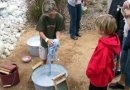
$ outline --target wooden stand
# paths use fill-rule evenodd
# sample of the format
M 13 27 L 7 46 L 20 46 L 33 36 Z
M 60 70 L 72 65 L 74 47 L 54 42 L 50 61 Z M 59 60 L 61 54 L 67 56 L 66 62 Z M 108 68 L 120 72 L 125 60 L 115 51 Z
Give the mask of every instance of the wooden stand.
M 62 73 L 56 76 L 52 79 L 54 82 L 54 84 L 55 90 L 61 90 L 63 89 L 59 89 L 58 86 L 60 84 L 63 82 L 65 82 L 66 86 L 66 88 L 65 86 L 66 90 L 70 90 L 68 88 L 66 77 L 66 73 Z

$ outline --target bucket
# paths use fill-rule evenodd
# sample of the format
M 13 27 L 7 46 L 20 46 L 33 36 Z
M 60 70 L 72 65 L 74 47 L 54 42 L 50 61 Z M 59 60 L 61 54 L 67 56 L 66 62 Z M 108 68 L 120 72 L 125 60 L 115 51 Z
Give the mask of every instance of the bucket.
M 16 69 L 15 67 L 14 70 L 8 75 L 1 73 L 0 72 L 1 81 L 3 85 L 3 87 L 10 87 L 16 85 L 20 82 L 19 76 L 18 69 L 17 65 L 15 64 L 12 65 L 16 65 Z
M 34 36 L 33 36 L 27 40 L 28 50 L 30 54 L 30 55 L 35 56 L 39 56 L 39 52 L 40 40 L 40 36 L 38 35 Z
M 60 74 L 61 73 L 65 73 L 67 79 L 68 74 L 66 69 L 62 66 L 57 64 L 52 64 L 51 67 L 52 68 L 51 71 L 51 75 L 48 75 L 49 71 L 49 67 L 50 66 L 46 65 L 41 66 L 35 70 L 34 71 L 32 74 L 32 77 L 31 77 L 35 87 L 35 90 L 55 90 L 54 84 L 55 85 L 52 79 L 54 79 L 52 78 Z M 66 87 L 66 86 L 64 83 L 62 84 L 63 83 L 59 84 L 63 87 L 59 87 L 63 89 L 59 89 L 62 90 L 67 90 L 63 88 Z M 63 86 L 64 84 L 65 86 Z

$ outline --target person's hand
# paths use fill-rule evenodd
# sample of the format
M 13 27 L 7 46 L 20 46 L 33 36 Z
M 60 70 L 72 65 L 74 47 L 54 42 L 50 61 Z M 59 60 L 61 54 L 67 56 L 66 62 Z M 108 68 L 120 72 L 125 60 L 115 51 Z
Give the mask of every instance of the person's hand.
M 130 17 L 130 9 L 125 9 L 125 13 L 124 17 L 126 18 Z
M 126 0 L 123 4 L 123 8 L 128 9 L 130 7 L 130 3 L 127 1 Z
M 48 39 L 47 43 L 50 47 L 53 43 L 53 39 Z
M 88 3 L 88 0 L 84 0 L 83 4 L 84 4 L 85 7 Z

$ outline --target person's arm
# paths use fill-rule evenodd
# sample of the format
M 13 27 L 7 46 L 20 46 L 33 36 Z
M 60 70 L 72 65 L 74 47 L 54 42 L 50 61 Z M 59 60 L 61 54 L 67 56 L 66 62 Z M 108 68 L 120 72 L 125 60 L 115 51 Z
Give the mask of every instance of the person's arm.
M 46 41 L 44 42 L 48 42 L 49 38 L 47 38 L 43 32 L 39 32 L 40 37 L 44 40 Z
M 53 41 L 52 39 L 47 38 L 43 32 L 39 32 L 40 37 L 44 40 L 45 40 L 45 41 L 48 45 L 52 45 Z
M 61 15 L 59 15 L 59 18 L 57 23 L 58 23 L 56 27 L 56 39 L 60 40 L 61 34 L 61 32 L 64 28 L 64 23 L 63 16 Z
M 121 15 L 121 10 L 119 10 L 117 14 L 119 16 L 116 17 L 117 25 L 117 32 L 116 32 L 119 37 L 119 38 L 122 44 L 123 35 L 124 25 L 125 23 L 123 18 L 124 18 L 122 14 Z
M 36 27 L 36 30 L 39 31 L 39 34 L 42 39 L 46 41 L 45 42 L 49 45 L 53 44 L 52 43 L 52 40 L 47 37 L 46 36 L 44 32 L 46 31 L 45 25 L 44 22 L 45 16 L 41 16 Z
M 124 2 L 123 7 L 123 8 L 128 9 L 130 6 L 130 0 L 128 0 Z
M 60 40 L 61 33 L 62 32 L 58 31 L 56 33 L 56 39 Z
M 105 70 L 107 65 L 109 65 L 106 63 L 111 62 L 107 60 L 111 60 L 107 58 L 109 58 L 108 51 L 108 49 L 107 48 L 99 49 L 99 47 L 98 45 L 94 52 L 88 64 L 86 71 L 86 75 L 90 78 L 95 74 L 95 75 L 99 75 L 100 74 Z

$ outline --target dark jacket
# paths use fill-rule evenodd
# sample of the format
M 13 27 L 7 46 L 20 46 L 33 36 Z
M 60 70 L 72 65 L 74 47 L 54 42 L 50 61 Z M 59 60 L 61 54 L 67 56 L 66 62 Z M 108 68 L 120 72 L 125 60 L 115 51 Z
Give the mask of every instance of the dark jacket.
M 108 13 L 112 15 L 114 17 L 115 17 L 117 24 L 117 28 L 116 32 L 119 37 L 121 44 L 122 44 L 123 35 L 124 25 L 125 24 L 123 18 L 123 14 L 122 16 L 121 11 L 122 10 L 118 9 L 118 5 L 121 6 L 122 6 L 125 0 L 112 0 L 112 2 Z

